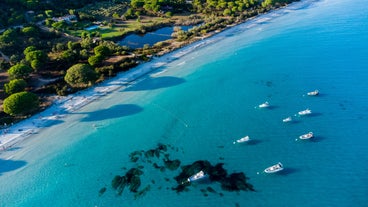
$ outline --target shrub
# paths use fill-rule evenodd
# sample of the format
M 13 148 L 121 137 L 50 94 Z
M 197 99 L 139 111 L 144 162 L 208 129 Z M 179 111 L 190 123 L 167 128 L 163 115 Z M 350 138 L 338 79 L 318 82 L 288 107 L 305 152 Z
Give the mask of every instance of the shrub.
M 27 85 L 26 81 L 25 81 L 22 79 L 15 79 L 13 80 L 12 80 L 8 83 L 4 84 L 5 92 L 10 95 L 15 93 L 24 91 L 24 90 Z
M 10 115 L 14 116 L 21 115 L 25 115 L 30 113 L 38 109 L 39 105 L 39 100 L 38 96 L 30 92 L 19 92 L 11 95 L 4 100 L 3 104 L 4 112 Z
M 90 65 L 86 64 L 79 64 L 81 63 L 74 65 L 68 69 L 64 78 L 64 79 L 67 83 L 73 87 L 85 87 L 92 84 L 96 81 L 98 77 L 96 72 L 94 71 Z
M 91 66 L 95 66 L 101 63 L 103 60 L 104 59 L 102 55 L 94 55 L 96 56 L 91 56 L 88 58 L 88 62 Z
M 27 65 L 23 64 L 20 63 L 13 66 L 8 70 L 8 73 L 11 79 L 17 79 L 24 78 L 22 79 L 28 78 L 29 74 L 32 72 L 32 68 Z
M 100 46 L 96 46 L 94 49 L 94 52 L 96 56 L 100 55 L 101 56 L 104 58 L 110 54 L 110 49 L 106 46 L 102 45 L 98 45 Z

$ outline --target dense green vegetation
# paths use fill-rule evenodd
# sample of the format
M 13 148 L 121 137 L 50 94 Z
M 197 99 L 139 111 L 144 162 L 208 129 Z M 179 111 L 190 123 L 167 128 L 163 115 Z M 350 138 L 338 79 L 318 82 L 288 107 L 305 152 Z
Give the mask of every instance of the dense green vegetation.
M 147 61 L 154 55 L 159 55 L 182 46 L 211 33 L 225 28 L 229 25 L 239 23 L 248 18 L 294 1 L 292 0 L 158 0 L 81 0 L 77 1 L 39 0 L 1 0 L 0 5 L 0 72 L 7 75 L 0 82 L 0 103 L 3 99 L 3 110 L 0 115 L 0 122 L 12 120 L 3 118 L 4 112 L 13 116 L 18 116 L 31 113 L 38 109 L 38 104 L 46 105 L 44 97 L 50 94 L 66 95 L 92 85 L 96 82 L 102 81 L 107 77 L 116 75 L 119 71 L 125 71 L 143 61 Z M 142 34 L 168 25 L 197 25 L 188 31 L 184 31 L 179 27 L 175 27 L 171 40 L 150 45 L 133 50 L 125 46 L 119 46 L 113 42 L 114 38 L 118 38 L 131 33 L 138 33 Z M 84 28 L 93 25 L 98 27 L 89 31 Z M 24 101 L 30 101 L 29 107 L 24 105 Z
M 62 1 L 58 0 L 0 0 L 0 27 L 6 27 L 23 24 L 30 21 L 36 21 L 41 20 L 47 17 L 56 16 L 60 16 L 64 15 L 68 11 L 78 9 L 83 7 L 88 4 L 100 2 L 106 2 L 106 0 L 80 0 L 76 1 L 72 0 L 66 0 Z M 113 0 L 111 2 L 121 2 L 123 1 Z

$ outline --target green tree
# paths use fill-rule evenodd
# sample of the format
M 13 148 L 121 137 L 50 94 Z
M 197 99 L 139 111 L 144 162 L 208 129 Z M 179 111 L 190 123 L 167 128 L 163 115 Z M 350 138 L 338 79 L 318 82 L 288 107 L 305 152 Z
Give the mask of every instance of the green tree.
M 144 6 L 145 3 L 144 0 L 131 0 L 131 4 L 130 2 L 131 7 L 137 9 L 135 8 L 140 8 Z
M 51 24 L 52 27 L 58 30 L 62 30 L 67 27 L 67 23 L 64 21 L 58 21 L 60 22 L 55 22 Z
M 85 60 L 87 60 L 89 55 L 88 51 L 86 49 L 82 49 L 80 52 L 80 59 Z
M 129 10 L 128 8 L 124 15 L 125 18 L 127 19 L 131 19 L 135 17 L 134 13 L 132 9 L 133 8 L 129 8 Z
M 25 80 L 21 79 L 15 79 L 13 80 L 12 80 L 8 83 L 4 84 L 5 92 L 10 95 L 16 93 L 24 91 L 27 84 Z
M 91 66 L 87 64 L 83 64 L 79 63 L 79 64 L 74 65 L 68 69 L 64 78 L 64 79 L 67 83 L 73 87 L 85 87 L 92 84 L 96 81 L 98 77 L 96 72 L 93 70 Z
M 272 0 L 265 0 L 261 3 L 262 7 L 265 7 L 270 6 L 274 3 L 273 2 Z
M 63 51 L 58 59 L 64 62 L 74 62 L 78 60 L 79 56 L 79 54 L 75 53 L 76 52 L 69 50 L 65 50 L 67 51 Z
M 34 69 L 36 71 L 40 69 L 44 64 L 44 63 L 36 59 L 37 60 L 32 60 L 30 64 L 33 70 Z
M 223 13 L 224 16 L 230 16 L 232 12 L 231 11 L 230 9 L 225 9 Z
M 94 52 L 96 56 L 102 56 L 104 58 L 110 54 L 110 49 L 106 46 L 102 45 L 98 45 L 100 46 L 96 46 L 94 49 Z
M 15 40 L 13 39 L 18 36 L 17 32 L 13 29 L 8 29 L 4 31 L 2 35 L 0 35 L 0 43 L 9 43 Z
M 31 26 L 29 27 L 25 27 L 22 29 L 22 33 L 27 36 L 34 37 L 38 35 L 38 31 L 35 27 Z
M 91 56 L 88 58 L 88 62 L 91 66 L 95 66 L 101 63 L 104 58 L 102 57 L 104 56 L 98 55 L 93 55 L 95 56 Z
M 71 50 L 80 50 L 81 48 L 81 44 L 79 42 L 75 42 L 69 41 L 67 44 L 68 49 Z
M 28 78 L 29 74 L 32 72 L 32 68 L 27 65 L 19 63 L 11 67 L 8 71 L 8 73 L 11 79 L 17 79 L 21 78 L 25 79 Z
M 170 12 L 166 12 L 165 15 L 168 19 L 169 18 L 173 16 L 172 12 L 168 11 Z
M 83 38 L 81 42 L 79 43 L 81 43 L 81 47 L 84 49 L 92 49 L 94 46 L 95 45 L 92 38 L 88 37 L 87 38 Z
M 34 46 L 29 46 L 25 48 L 23 52 L 24 55 L 26 55 L 31 52 L 34 51 L 36 51 L 38 49 Z
M 14 65 L 20 62 L 22 59 L 20 56 L 21 55 L 19 55 L 14 54 L 10 56 L 10 64 L 13 65 Z
M 113 13 L 112 17 L 116 19 L 119 19 L 120 18 L 119 14 L 115 12 L 116 13 Z
M 53 46 L 53 51 L 58 52 L 60 52 L 67 49 L 68 48 L 64 45 L 66 44 L 60 43 L 55 43 L 57 44 Z
M 45 10 L 45 13 L 48 18 L 54 17 L 53 16 L 53 10 Z
M 37 60 L 41 62 L 46 62 L 47 58 L 47 57 L 46 53 L 40 50 L 35 50 L 30 52 L 29 52 L 24 55 L 26 55 L 25 59 L 29 62 L 34 61 L 32 60 Z
M 28 63 L 30 63 L 31 67 L 35 70 L 37 70 L 41 68 L 47 61 L 48 57 L 47 57 L 46 53 L 40 50 L 35 50 L 24 54 L 27 56 L 25 58 Z
M 38 96 L 30 92 L 19 92 L 11 95 L 4 100 L 3 105 L 4 112 L 8 114 L 13 116 L 22 115 L 26 115 L 38 109 L 39 105 L 39 100 Z

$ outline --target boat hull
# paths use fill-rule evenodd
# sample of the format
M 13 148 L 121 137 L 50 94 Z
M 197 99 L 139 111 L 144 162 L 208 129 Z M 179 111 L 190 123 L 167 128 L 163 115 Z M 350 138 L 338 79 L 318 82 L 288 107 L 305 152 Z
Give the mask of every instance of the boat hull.
M 314 90 L 316 91 L 308 92 L 307 95 L 310 96 L 316 96 L 320 93 L 319 92 L 318 90 Z
M 276 173 L 281 171 L 285 169 L 284 168 L 283 166 L 280 162 L 276 164 L 265 169 L 264 172 L 268 174 Z
M 313 133 L 311 132 L 308 133 L 300 136 L 298 137 L 301 139 L 310 139 L 314 137 Z
M 199 172 L 193 175 L 187 179 L 188 182 L 192 182 L 196 181 L 201 180 L 207 177 L 207 175 L 202 171 Z
M 290 117 L 288 117 L 284 119 L 283 120 L 284 123 L 289 122 L 293 121 L 292 120 L 292 118 Z
M 257 107 L 262 108 L 268 108 L 270 106 L 268 102 L 266 102 L 261 104 Z
M 300 111 L 297 113 L 302 116 L 311 114 L 313 112 L 311 110 L 307 109 L 306 110 Z
M 234 142 L 233 143 L 233 144 L 242 143 L 248 142 L 250 139 L 250 137 L 248 136 L 246 136 L 242 138 L 237 140 Z

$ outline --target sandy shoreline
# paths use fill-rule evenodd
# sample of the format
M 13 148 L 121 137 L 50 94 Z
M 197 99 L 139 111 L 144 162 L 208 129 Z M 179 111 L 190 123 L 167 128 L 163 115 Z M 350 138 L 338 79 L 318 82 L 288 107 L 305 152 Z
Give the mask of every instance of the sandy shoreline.
M 126 72 L 121 73 L 115 77 L 114 77 L 92 87 L 74 94 L 63 97 L 57 95 L 52 104 L 45 110 L 13 125 L 8 126 L 0 131 L 0 152 L 8 149 L 27 138 L 33 134 L 37 133 L 45 127 L 61 120 L 70 113 L 80 109 L 90 103 L 97 100 L 101 97 L 118 89 L 132 85 L 136 81 L 148 74 L 159 69 L 161 67 L 203 46 L 213 43 L 215 41 L 207 39 L 195 42 L 182 48 L 166 54 L 158 58 L 153 59 L 150 62 L 144 63 Z
M 306 7 L 317 0 L 304 0 L 306 1 L 297 2 L 290 4 L 286 7 L 271 11 L 268 13 L 257 16 L 240 24 L 231 26 L 231 28 L 203 39 L 194 42 L 181 48 L 154 59 L 149 62 L 140 65 L 126 72 L 121 73 L 116 76 L 90 88 L 79 92 L 75 94 L 64 97 L 57 96 L 51 106 L 45 110 L 13 125 L 6 127 L 0 131 L 0 153 L 5 150 L 9 149 L 18 143 L 28 138 L 33 134 L 40 132 L 45 127 L 62 120 L 64 118 L 70 113 L 80 109 L 81 108 L 105 95 L 123 87 L 127 87 L 139 79 L 163 66 L 200 48 L 216 42 L 226 37 L 230 34 L 234 34 L 245 31 L 257 25 L 261 24 L 288 13 L 292 10 L 300 9 Z M 237 30 L 236 26 L 243 26 Z

